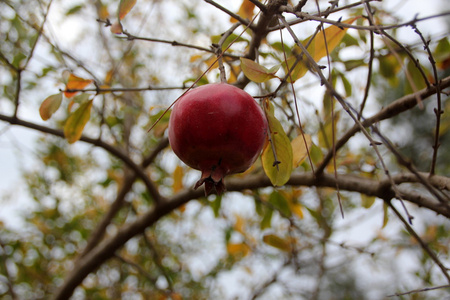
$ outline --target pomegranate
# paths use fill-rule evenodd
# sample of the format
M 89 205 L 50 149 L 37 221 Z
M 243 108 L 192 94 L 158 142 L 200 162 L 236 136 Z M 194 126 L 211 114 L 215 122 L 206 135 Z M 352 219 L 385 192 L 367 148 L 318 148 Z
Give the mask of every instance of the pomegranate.
M 267 122 L 262 110 L 251 96 L 241 89 L 225 83 L 218 83 L 201 86 L 188 92 L 180 98 L 174 106 L 169 121 L 169 142 L 175 154 L 187 165 L 202 172 L 201 177 L 195 185 L 195 189 L 205 183 L 205 196 L 214 192 L 221 194 L 226 190 L 222 179 L 229 174 L 244 172 L 253 164 L 259 155 L 265 143 L 267 131 Z

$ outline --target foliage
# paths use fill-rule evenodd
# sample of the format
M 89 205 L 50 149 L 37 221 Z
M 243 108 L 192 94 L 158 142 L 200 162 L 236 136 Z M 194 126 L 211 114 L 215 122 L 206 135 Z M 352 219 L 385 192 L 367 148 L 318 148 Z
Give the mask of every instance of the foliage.
M 2 222 L 0 234 L 0 294 L 3 299 L 267 299 L 379 299 L 390 295 L 418 299 L 441 299 L 448 294 L 450 225 L 449 130 L 450 44 L 448 32 L 422 33 L 422 24 L 450 17 L 450 12 L 402 20 L 382 1 L 249 1 L 170 1 L 105 0 L 101 1 L 6 1 L 0 2 L 0 87 L 0 139 L 15 125 L 30 129 L 40 136 L 33 143 L 20 149 L 22 154 L 33 158 L 34 164 L 20 166 L 33 209 L 26 212 L 17 228 Z M 268 141 L 260 159 L 247 172 L 231 176 L 226 180 L 227 194 L 204 197 L 203 191 L 192 190 L 197 172 L 180 163 L 169 148 L 166 132 L 171 105 L 186 91 L 195 86 L 225 80 L 251 93 L 264 109 L 269 125 Z M 5 205 L 15 197 L 6 193 L 1 197 Z

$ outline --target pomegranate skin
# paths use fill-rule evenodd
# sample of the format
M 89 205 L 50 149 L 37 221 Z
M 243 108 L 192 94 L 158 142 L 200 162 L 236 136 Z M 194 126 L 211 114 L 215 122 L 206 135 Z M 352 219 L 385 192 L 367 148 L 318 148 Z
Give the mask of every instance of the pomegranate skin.
M 174 106 L 169 121 L 169 142 L 175 154 L 187 165 L 202 172 L 202 176 L 195 186 L 196 189 L 205 182 L 205 195 L 211 194 L 214 190 L 221 195 L 226 190 L 222 180 L 227 175 L 246 171 L 257 159 L 265 143 L 267 132 L 267 122 L 263 112 L 255 100 L 246 92 L 229 84 L 220 83 L 201 86 L 190 91 L 181 97 Z

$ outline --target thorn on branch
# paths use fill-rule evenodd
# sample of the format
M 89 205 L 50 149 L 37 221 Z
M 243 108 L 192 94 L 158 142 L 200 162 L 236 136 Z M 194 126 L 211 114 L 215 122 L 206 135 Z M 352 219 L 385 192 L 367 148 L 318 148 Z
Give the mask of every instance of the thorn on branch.
M 372 142 L 368 145 L 372 146 L 376 145 L 374 146 L 378 146 L 382 145 L 382 143 L 377 141 L 374 141 Z
M 112 25 L 111 21 L 107 18 L 106 20 L 98 19 L 95 20 L 100 23 L 104 23 L 104 26 L 107 27 L 111 26 Z

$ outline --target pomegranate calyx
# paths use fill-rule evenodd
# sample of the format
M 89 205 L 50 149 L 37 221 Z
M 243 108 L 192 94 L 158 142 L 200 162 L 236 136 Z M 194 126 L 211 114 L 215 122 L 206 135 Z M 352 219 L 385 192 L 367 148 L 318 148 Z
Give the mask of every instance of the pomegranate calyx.
M 219 166 L 221 161 L 219 159 L 219 164 L 214 166 L 209 170 L 203 171 L 200 180 L 197 181 L 194 187 L 196 189 L 205 183 L 205 197 L 211 194 L 215 191 L 218 195 L 222 195 L 226 190 L 225 186 L 222 179 L 226 175 L 223 169 Z
M 217 193 L 215 194 L 221 195 L 225 193 L 226 189 L 226 188 L 222 180 L 222 179 L 217 182 L 212 179 L 211 177 L 206 177 L 208 178 L 203 178 L 197 181 L 197 182 L 194 187 L 194 189 L 196 189 L 202 185 L 204 184 L 205 186 L 205 197 L 215 192 Z

